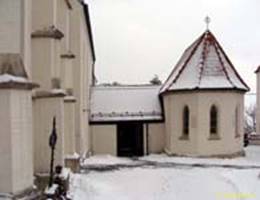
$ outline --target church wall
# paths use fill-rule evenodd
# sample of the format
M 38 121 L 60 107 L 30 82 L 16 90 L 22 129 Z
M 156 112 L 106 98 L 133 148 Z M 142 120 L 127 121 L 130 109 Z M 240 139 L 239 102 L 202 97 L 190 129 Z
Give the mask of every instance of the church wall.
M 116 124 L 112 124 L 114 125 L 91 125 L 91 130 L 92 144 L 92 148 L 93 154 L 108 154 L 112 155 L 117 156 L 117 128 Z
M 75 149 L 75 121 L 73 120 L 71 120 L 75 118 L 75 101 L 65 100 L 64 105 L 64 118 L 65 122 L 64 123 L 64 154 L 67 155 L 71 155 L 75 153 L 76 152 Z
M 148 149 L 149 153 L 161 153 L 164 151 L 165 143 L 165 124 L 163 123 L 150 123 L 152 124 L 148 124 L 148 136 L 149 134 L 148 143 Z M 145 132 L 145 129 L 144 130 Z
M 196 94 L 186 93 L 178 93 L 174 94 L 164 95 L 165 125 L 165 130 L 166 136 L 165 140 L 166 140 L 165 152 L 169 154 L 189 155 L 193 155 L 197 153 L 197 133 L 198 135 L 197 129 L 198 120 L 197 116 L 199 115 L 198 110 L 198 97 Z M 189 139 L 182 138 L 182 129 L 183 109 L 186 104 L 189 108 L 190 112 L 190 124 Z
M 56 121 L 57 141 L 55 153 L 55 165 L 59 164 L 61 166 L 64 162 L 64 101 L 63 97 L 49 97 L 44 98 L 40 98 L 34 99 L 33 103 L 34 129 L 34 169 L 35 173 L 45 173 L 49 171 L 50 157 L 50 148 L 48 144 L 50 135 L 52 131 L 53 125 L 53 117 L 56 116 Z
M 0 165 L 1 170 L 0 175 L 0 193 L 14 193 L 21 192 L 26 189 L 31 188 L 33 184 L 33 173 L 32 132 L 32 114 L 31 91 L 27 90 L 5 89 L 7 90 L 0 90 L 0 104 L 1 102 L 0 119 L 1 130 L 0 139 L 0 156 L 1 160 Z
M 33 164 L 32 141 L 32 115 L 31 90 L 22 89 L 18 89 L 14 88 L 0 90 L 0 102 L 1 106 L 0 111 L 0 125 L 1 129 L 0 134 L 0 170 L 0 193 L 4 195 L 4 193 L 15 194 L 18 192 L 22 192 L 26 189 L 31 188 L 33 184 Z M 30 44 L 31 22 L 31 9 L 31 0 L 0 0 L 0 54 L 11 54 L 10 57 L 12 61 L 17 62 L 15 67 L 26 70 L 27 73 L 30 77 L 31 63 L 31 48 Z M 18 65 L 21 59 L 21 65 Z
M 12 135 L 11 133 L 12 150 L 10 150 L 12 153 L 12 175 L 11 175 L 13 182 L 13 192 L 18 192 L 22 191 L 26 188 L 30 188 L 34 185 L 32 184 L 33 180 L 33 147 L 32 124 L 32 105 L 31 90 L 10 90 L 10 104 L 12 105 L 11 110 L 10 116 L 11 122 L 11 127 Z
M 53 64 L 52 59 L 53 55 L 53 51 L 51 49 L 52 44 L 54 41 L 47 39 L 42 38 L 32 39 L 32 67 L 33 65 L 32 72 L 32 77 L 33 81 L 39 83 L 41 87 L 41 89 L 46 90 L 50 89 L 52 88 L 51 81 Z
M 39 0 L 32 0 L 32 23 L 32 29 L 33 31 L 38 30 L 43 28 L 47 28 L 52 25 L 56 25 L 56 2 L 57 0 L 43 0 L 45 1 Z M 59 1 L 61 0 L 58 0 Z
M 168 154 L 187 155 L 201 156 L 228 155 L 242 152 L 243 148 L 243 128 L 244 120 L 243 122 L 244 104 L 243 93 L 239 92 L 226 91 L 216 92 L 202 92 L 182 92 L 169 94 L 164 96 L 166 140 L 165 150 Z M 218 109 L 218 135 L 214 137 L 210 137 L 210 109 L 212 105 L 216 105 Z M 185 138 L 181 137 L 182 133 L 183 119 L 183 109 L 186 104 L 189 108 L 190 112 L 189 123 L 189 138 Z M 236 107 L 238 107 L 238 120 L 236 123 Z
M 0 192 L 5 193 L 12 192 L 12 176 L 13 178 L 12 170 L 11 165 L 12 167 L 12 156 L 11 152 L 12 146 L 10 130 L 11 128 L 11 122 L 10 117 L 11 119 L 10 106 L 10 93 L 12 93 L 8 90 L 0 90 L 0 123 L 1 127 L 0 142 L 0 160 L 1 158 L 0 167 Z
M 22 8 L 23 1 L 11 0 L 6 1 L 6 0 L 0 2 L 0 25 L 1 23 L 0 30 L 0 53 L 14 53 L 18 54 L 22 52 L 21 51 L 23 41 L 21 40 L 22 24 L 22 20 L 21 19 L 23 15 L 21 11 L 22 11 L 21 6 Z
M 91 51 L 90 42 L 87 31 L 85 17 L 84 12 L 82 6 L 76 1 L 71 1 L 73 9 L 72 9 L 70 21 L 70 36 L 71 51 L 77 56 L 73 60 L 73 88 L 74 94 L 77 100 L 76 107 L 76 114 L 75 119 L 76 127 L 75 125 L 76 141 L 76 151 L 82 155 L 84 155 L 89 152 L 91 147 L 90 140 L 90 132 L 88 123 L 89 107 L 89 103 L 90 95 L 89 86 L 92 82 L 92 68 L 94 63 Z
M 33 31 L 48 29 L 52 25 L 64 34 L 63 38 L 43 37 L 36 37 L 32 39 L 32 49 L 33 55 L 32 59 L 33 67 L 33 80 L 40 84 L 40 90 L 45 90 L 49 91 L 53 88 L 52 83 L 53 78 L 59 78 L 61 88 L 69 92 L 68 96 L 75 97 L 74 106 L 64 105 L 65 118 L 61 118 L 67 121 L 61 123 L 66 125 L 65 134 L 67 137 L 69 132 L 75 138 L 66 142 L 67 138 L 63 138 L 65 147 L 64 151 L 67 153 L 72 153 L 76 152 L 83 155 L 90 150 L 90 138 L 88 120 L 89 102 L 89 86 L 92 80 L 91 78 L 93 61 L 88 35 L 83 7 L 79 1 L 70 1 L 72 8 L 71 10 L 64 0 L 35 0 L 33 3 Z M 43 109 L 46 104 L 51 104 L 48 98 L 44 104 L 39 99 L 39 105 L 35 107 L 35 116 L 38 109 Z M 35 123 L 35 132 L 39 125 L 40 121 Z M 46 129 L 47 124 L 40 125 L 42 129 Z M 42 169 L 37 169 L 37 171 L 45 171 Z M 39 119 L 35 117 L 35 122 Z M 38 102 L 37 98 L 34 102 Z M 48 118 L 50 116 L 44 116 Z
M 199 92 L 199 122 L 199 146 L 199 155 L 212 155 L 233 154 L 242 151 L 243 147 L 243 130 L 244 104 L 243 93 L 233 92 Z M 210 108 L 213 104 L 217 106 L 218 112 L 218 131 L 219 139 L 210 138 L 209 128 L 210 118 L 209 114 Z M 236 120 L 235 114 L 236 106 L 239 106 L 239 119 L 238 128 L 240 137 L 236 137 Z

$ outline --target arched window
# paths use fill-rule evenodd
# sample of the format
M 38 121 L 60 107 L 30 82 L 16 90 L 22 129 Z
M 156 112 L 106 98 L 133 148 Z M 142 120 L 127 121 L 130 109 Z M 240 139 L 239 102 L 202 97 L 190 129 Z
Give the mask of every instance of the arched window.
M 239 137 L 240 133 L 239 135 L 239 125 L 240 127 L 239 118 L 239 106 L 237 106 L 235 110 L 235 137 Z
M 183 135 L 188 136 L 189 134 L 189 110 L 188 106 L 185 106 L 183 110 Z
M 218 111 L 216 106 L 214 104 L 212 107 L 211 105 L 210 114 L 210 134 L 217 134 L 218 130 Z

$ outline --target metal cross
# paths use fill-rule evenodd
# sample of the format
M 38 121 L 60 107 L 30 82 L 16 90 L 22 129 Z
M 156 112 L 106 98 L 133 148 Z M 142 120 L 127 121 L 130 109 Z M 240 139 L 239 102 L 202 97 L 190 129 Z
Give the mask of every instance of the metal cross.
M 209 25 L 211 21 L 210 17 L 208 16 L 206 16 L 205 21 L 206 25 L 206 29 L 209 30 Z

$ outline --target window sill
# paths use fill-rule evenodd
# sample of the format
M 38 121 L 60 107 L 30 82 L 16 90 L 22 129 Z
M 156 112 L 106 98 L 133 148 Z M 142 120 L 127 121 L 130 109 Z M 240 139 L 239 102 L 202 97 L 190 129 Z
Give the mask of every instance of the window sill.
M 208 139 L 209 140 L 220 140 L 221 139 L 219 135 L 210 135 Z
M 183 135 L 179 137 L 179 140 L 189 140 L 189 136 L 187 135 Z

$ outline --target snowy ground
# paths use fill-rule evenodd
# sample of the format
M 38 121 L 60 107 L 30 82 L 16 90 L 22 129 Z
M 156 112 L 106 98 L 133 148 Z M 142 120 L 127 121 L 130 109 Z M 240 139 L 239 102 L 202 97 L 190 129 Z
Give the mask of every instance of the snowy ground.
M 205 200 L 238 199 L 251 199 L 260 200 L 260 146 L 251 146 L 246 149 L 247 157 L 243 158 L 229 159 L 201 159 L 191 158 L 169 157 L 162 155 L 152 155 L 147 157 L 143 157 L 141 161 L 135 161 L 128 159 L 122 159 L 109 156 L 95 156 L 85 161 L 85 167 L 106 166 L 121 166 L 116 170 L 99 171 L 93 170 L 87 170 L 80 174 L 73 175 L 71 186 L 71 190 L 74 200 L 88 200 L 86 199 L 97 200 L 109 199 L 116 200 L 166 200 Z M 145 160 L 156 163 L 156 165 L 146 165 Z M 165 165 L 165 163 L 178 163 L 181 165 Z M 194 163 L 202 165 L 199 167 L 193 167 Z M 244 166 L 244 169 L 237 169 L 236 166 Z M 255 168 L 250 167 L 255 166 Z

